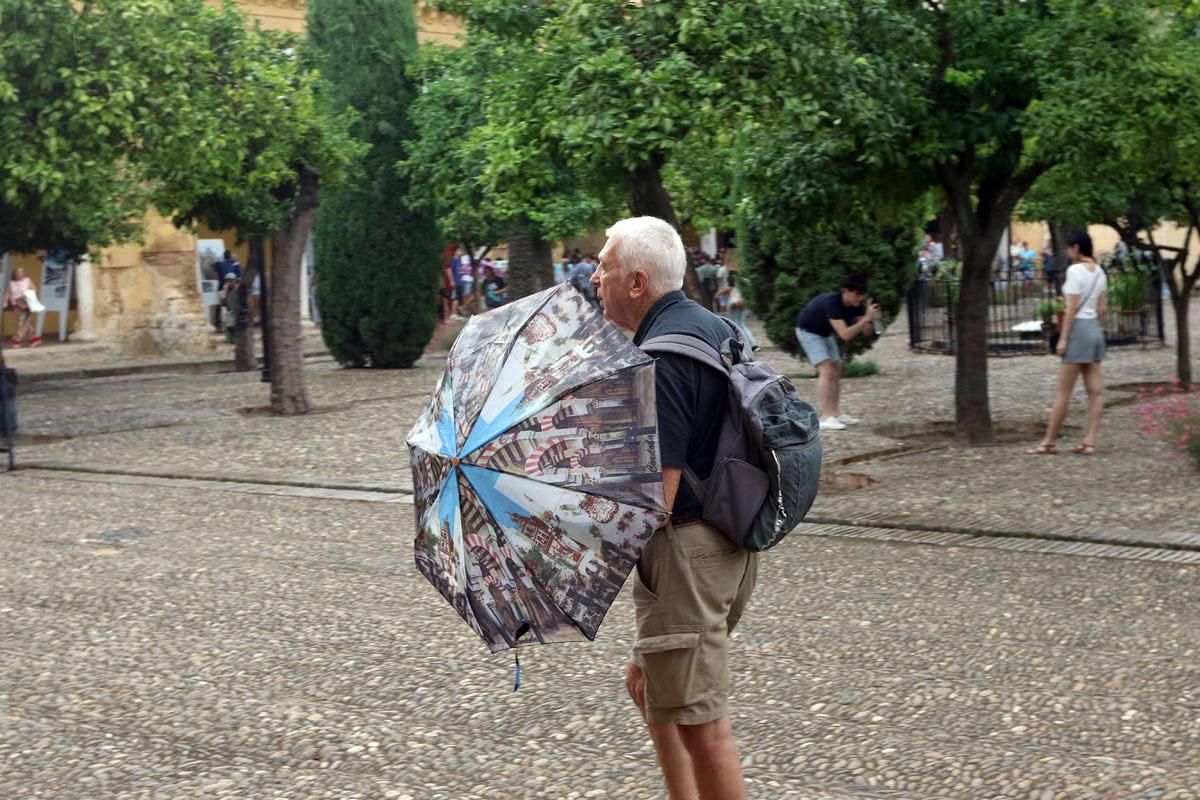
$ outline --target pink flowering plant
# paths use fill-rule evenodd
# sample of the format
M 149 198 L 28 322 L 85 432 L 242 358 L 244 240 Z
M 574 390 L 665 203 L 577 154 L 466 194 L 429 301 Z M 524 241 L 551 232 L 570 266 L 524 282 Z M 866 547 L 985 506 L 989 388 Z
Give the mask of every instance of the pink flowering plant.
M 1164 442 L 1173 458 L 1183 461 L 1189 461 L 1200 469 L 1200 395 L 1188 393 L 1186 387 L 1176 379 L 1171 387 L 1160 385 L 1149 390 L 1144 387 L 1138 391 L 1137 421 L 1136 428 L 1145 440 Z

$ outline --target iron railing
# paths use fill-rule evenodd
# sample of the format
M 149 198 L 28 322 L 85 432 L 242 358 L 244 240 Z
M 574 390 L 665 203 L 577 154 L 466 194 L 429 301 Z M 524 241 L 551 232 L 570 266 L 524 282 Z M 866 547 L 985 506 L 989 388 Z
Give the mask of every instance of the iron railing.
M 1060 298 L 1061 284 L 1042 276 L 1015 269 L 994 274 L 989 291 L 987 331 L 989 352 L 995 354 L 1048 353 L 1054 324 L 1055 316 L 1046 304 Z M 1108 273 L 1110 290 L 1103 325 L 1108 345 L 1140 344 L 1164 341 L 1162 285 L 1157 275 L 1110 267 Z M 907 294 L 907 309 L 911 348 L 921 350 L 946 353 L 955 353 L 957 340 L 955 315 L 960 280 L 951 274 L 921 276 Z M 1113 290 L 1123 282 L 1124 294 L 1119 296 Z M 1140 305 L 1134 300 L 1140 295 Z

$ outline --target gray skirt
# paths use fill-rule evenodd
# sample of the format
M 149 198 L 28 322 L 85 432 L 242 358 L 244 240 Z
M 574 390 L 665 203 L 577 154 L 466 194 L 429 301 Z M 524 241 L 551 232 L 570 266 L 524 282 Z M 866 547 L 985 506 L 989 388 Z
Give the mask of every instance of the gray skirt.
M 1099 362 L 1105 359 L 1105 338 L 1103 330 L 1097 319 L 1077 319 L 1073 322 L 1062 363 L 1084 364 Z

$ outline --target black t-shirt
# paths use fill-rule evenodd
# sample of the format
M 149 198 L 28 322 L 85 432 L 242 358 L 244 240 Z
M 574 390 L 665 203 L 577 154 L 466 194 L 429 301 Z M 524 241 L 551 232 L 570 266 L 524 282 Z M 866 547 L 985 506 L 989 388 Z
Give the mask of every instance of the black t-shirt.
M 831 336 L 834 332 L 830 319 L 842 320 L 848 325 L 852 325 L 866 313 L 865 305 L 847 307 L 842 302 L 840 290 L 819 295 L 810 301 L 797 316 L 795 323 L 796 327 L 819 336 Z
M 681 468 L 689 465 L 701 480 L 706 480 L 711 472 L 719 436 L 728 401 L 728 378 L 715 370 L 685 356 L 670 354 L 656 354 L 656 397 L 661 459 L 663 466 Z M 682 291 L 673 291 L 661 298 L 648 310 L 633 339 L 635 346 L 659 335 L 680 334 L 695 336 L 719 350 L 721 344 L 732 335 L 729 327 L 722 319 L 686 297 Z M 700 515 L 701 506 L 685 479 L 681 479 L 673 510 L 675 517 Z

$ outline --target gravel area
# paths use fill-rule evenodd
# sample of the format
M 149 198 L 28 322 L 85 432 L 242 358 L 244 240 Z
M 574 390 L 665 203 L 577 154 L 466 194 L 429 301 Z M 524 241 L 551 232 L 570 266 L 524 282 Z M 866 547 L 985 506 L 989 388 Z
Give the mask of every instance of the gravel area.
M 521 657 L 525 685 L 513 693 L 511 656 L 492 656 L 412 566 L 412 507 L 386 498 L 411 486 L 403 440 L 442 369 L 432 358 L 419 369 L 397 372 L 341 370 L 328 361 L 311 362 L 307 377 L 319 413 L 287 419 L 264 415 L 268 392 L 255 374 L 145 374 L 85 380 L 43 378 L 22 390 L 19 463 L 228 481 L 164 480 L 30 470 L 0 475 L 0 652 L 0 797 L 64 800 L 239 798 L 470 800 L 477 798 L 662 798 L 651 745 L 623 691 L 621 676 L 633 629 L 630 594 L 622 593 L 594 644 L 529 649 Z M 1193 800 L 1200 797 L 1200 568 L 1175 564 L 797 535 L 763 558 L 759 590 L 734 640 L 735 725 L 754 799 Z M 843 408 L 866 422 L 827 437 L 826 483 L 812 516 L 879 526 L 1008 529 L 1035 534 L 1064 526 L 1105 528 L 1111 541 L 1196 534 L 1198 473 L 1166 464 L 1159 444 L 1138 439 L 1127 385 L 1170 379 L 1172 349 L 1115 350 L 1105 368 L 1110 403 L 1096 457 L 1028 458 L 1051 400 L 1055 362 L 1043 356 L 989 361 L 1000 445 L 968 449 L 945 436 L 953 414 L 953 359 L 908 352 L 903 334 L 891 331 L 871 353 L 882 373 L 845 383 Z M 811 374 L 806 364 L 769 350 L 763 355 L 786 374 Z M 268 483 L 344 487 L 324 494 L 264 489 Z M 815 382 L 797 378 L 802 394 L 815 396 Z
M 199 489 L 75 482 L 33 472 L 0 477 L 0 503 L 24 508 L 21 525 L 4 525 L 0 589 L 0 797 L 65 799 L 215 798 L 659 798 L 662 794 L 650 744 L 622 688 L 622 669 L 632 632 L 632 598 L 622 593 L 595 643 L 524 650 L 522 689 L 512 692 L 512 658 L 491 655 L 411 566 L 412 508 L 388 504 L 214 494 Z M 1195 624 L 1200 567 L 794 536 L 763 559 L 759 589 L 734 642 L 735 718 L 752 798 L 848 798 L 1196 798 L 1200 740 L 1200 631 Z

